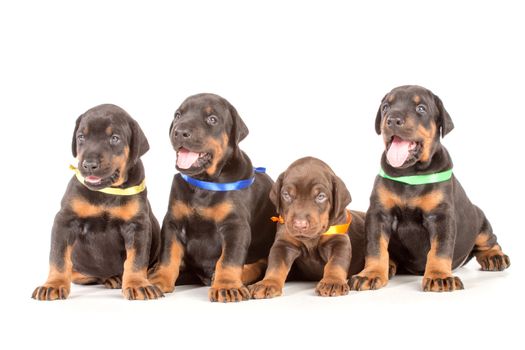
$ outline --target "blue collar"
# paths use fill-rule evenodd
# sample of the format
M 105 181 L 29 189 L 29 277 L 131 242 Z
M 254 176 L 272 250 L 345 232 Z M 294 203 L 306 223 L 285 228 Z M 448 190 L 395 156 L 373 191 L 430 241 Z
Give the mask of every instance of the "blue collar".
M 251 177 L 251 178 L 229 183 L 217 183 L 198 180 L 184 174 L 180 173 L 181 177 L 188 183 L 199 188 L 212 191 L 226 191 L 241 190 L 246 188 L 252 185 L 255 180 L 255 176 Z M 253 168 L 255 173 L 266 173 L 266 168 L 262 167 Z

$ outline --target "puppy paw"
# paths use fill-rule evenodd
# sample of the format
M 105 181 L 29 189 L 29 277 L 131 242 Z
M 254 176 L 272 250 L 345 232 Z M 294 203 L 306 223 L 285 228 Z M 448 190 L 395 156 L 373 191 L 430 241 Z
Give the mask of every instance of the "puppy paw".
M 243 285 L 237 287 L 233 287 L 216 285 L 210 288 L 208 294 L 209 300 L 212 302 L 220 302 L 224 303 L 233 302 L 238 302 L 247 300 L 250 298 L 250 294 L 248 288 Z
M 122 288 L 122 280 L 120 276 L 114 276 L 104 280 L 104 282 L 103 283 L 106 288 L 111 289 L 118 289 Z
M 257 299 L 264 299 L 276 297 L 281 296 L 283 293 L 282 288 L 279 283 L 272 280 L 264 280 L 252 285 L 249 287 L 250 293 L 252 298 Z
M 440 274 L 431 273 L 424 275 L 422 283 L 423 291 L 428 292 L 447 292 L 451 291 L 464 289 L 462 281 L 456 276 Z
M 387 284 L 388 280 L 388 272 L 382 273 L 378 271 L 363 271 L 356 275 L 352 276 L 349 284 L 351 289 L 356 291 L 375 290 L 383 287 Z
M 349 285 L 344 281 L 339 281 L 327 280 L 323 279 L 316 285 L 315 293 L 319 296 L 330 297 L 347 295 L 350 289 Z
M 389 280 L 396 275 L 397 271 L 397 265 L 394 261 L 390 259 L 389 261 L 388 278 Z
M 493 252 L 488 252 L 485 254 L 481 254 L 476 258 L 481 266 L 481 270 L 486 271 L 502 271 L 506 269 L 510 266 L 510 260 L 508 256 L 504 254 L 500 251 Z
M 66 299 L 69 295 L 70 291 L 70 286 L 66 283 L 57 283 L 55 284 L 47 283 L 42 286 L 37 287 L 32 294 L 32 298 L 38 300 L 45 300 L 49 301 L 54 300 L 62 300 Z
M 142 281 L 135 281 L 124 284 L 122 288 L 122 293 L 125 299 L 132 300 L 149 300 L 156 299 L 160 298 L 164 296 L 163 292 L 156 286 L 152 284 L 146 280 Z
M 148 278 L 151 284 L 152 284 L 162 291 L 164 293 L 171 293 L 174 291 L 175 287 L 175 282 L 171 282 L 168 278 L 166 278 L 162 275 L 153 273 L 155 274 L 152 275 Z

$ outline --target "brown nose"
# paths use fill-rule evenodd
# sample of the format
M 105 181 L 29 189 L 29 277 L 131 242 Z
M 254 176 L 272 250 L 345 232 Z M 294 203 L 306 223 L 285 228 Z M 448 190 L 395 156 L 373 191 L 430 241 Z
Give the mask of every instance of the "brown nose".
M 298 231 L 305 231 L 308 229 L 309 225 L 308 220 L 304 219 L 294 219 L 292 225 L 293 229 L 297 230 Z

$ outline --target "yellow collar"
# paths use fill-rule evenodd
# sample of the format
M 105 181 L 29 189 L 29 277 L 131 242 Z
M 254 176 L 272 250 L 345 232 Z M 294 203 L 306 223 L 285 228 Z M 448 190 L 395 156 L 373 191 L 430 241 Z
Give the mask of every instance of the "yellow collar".
M 128 196 L 138 194 L 144 191 L 146 187 L 145 179 L 138 185 L 126 188 L 122 188 L 106 187 L 95 191 L 97 191 L 108 194 L 122 196 Z M 72 165 L 68 167 L 75 172 L 76 177 L 79 182 L 85 186 L 84 178 L 78 169 Z
M 345 234 L 347 233 L 352 221 L 352 216 L 349 210 L 347 210 L 347 222 L 344 224 L 330 226 L 328 230 L 321 235 L 328 235 Z M 274 216 L 270 218 L 273 222 L 277 222 L 280 224 L 284 224 L 284 219 L 279 215 L 278 217 Z

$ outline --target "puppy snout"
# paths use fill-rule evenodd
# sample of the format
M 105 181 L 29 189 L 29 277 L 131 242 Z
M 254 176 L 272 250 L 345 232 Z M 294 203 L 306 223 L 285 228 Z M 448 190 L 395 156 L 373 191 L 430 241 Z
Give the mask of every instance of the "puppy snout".
M 307 219 L 305 218 L 295 218 L 293 221 L 292 225 L 293 229 L 302 232 L 307 231 L 309 227 L 309 223 Z
M 405 118 L 399 115 L 393 114 L 392 116 L 392 114 L 388 116 L 387 119 L 386 123 L 388 127 L 392 128 L 396 127 L 400 127 L 404 125 L 405 123 Z
M 182 140 L 191 138 L 192 134 L 192 131 L 188 128 L 177 128 L 174 130 L 174 134 L 175 138 Z
M 96 170 L 100 167 L 100 163 L 98 160 L 94 159 L 84 159 L 82 163 L 82 167 L 87 171 L 92 172 Z

